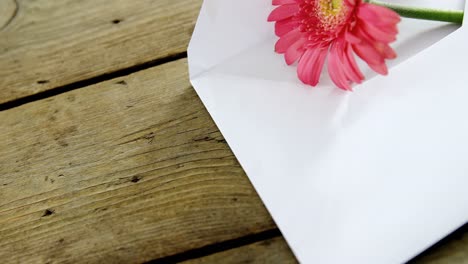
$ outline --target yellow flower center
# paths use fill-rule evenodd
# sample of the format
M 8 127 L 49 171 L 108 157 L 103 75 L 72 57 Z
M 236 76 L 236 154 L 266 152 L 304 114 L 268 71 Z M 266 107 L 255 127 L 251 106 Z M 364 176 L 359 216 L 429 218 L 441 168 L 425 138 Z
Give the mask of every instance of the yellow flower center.
M 344 4 L 344 0 L 318 0 L 317 13 L 318 11 L 318 17 L 322 23 L 322 27 L 326 30 L 332 30 L 344 22 L 346 18 L 348 11 L 348 5 Z
M 329 16 L 334 16 L 338 14 L 341 10 L 343 7 L 343 0 L 320 0 L 319 4 L 320 8 L 320 12 L 324 15 Z

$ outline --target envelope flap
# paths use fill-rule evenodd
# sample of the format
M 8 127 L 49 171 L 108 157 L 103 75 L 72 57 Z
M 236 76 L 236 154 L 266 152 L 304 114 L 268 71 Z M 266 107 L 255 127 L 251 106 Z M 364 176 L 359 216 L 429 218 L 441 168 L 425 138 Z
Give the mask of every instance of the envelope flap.
M 227 31 L 214 31 L 214 25 L 206 25 L 209 30 L 196 29 L 190 56 L 190 66 L 197 65 L 192 83 L 296 255 L 302 263 L 402 263 L 417 254 L 468 220 L 468 195 L 466 191 L 468 166 L 468 123 L 465 118 L 468 108 L 466 102 L 468 77 L 466 73 L 468 31 L 465 27 L 451 34 L 453 27 L 435 27 L 433 31 L 408 37 L 408 41 L 400 50 L 400 54 L 411 48 L 418 38 L 428 40 L 422 52 L 393 68 L 389 76 L 372 78 L 351 93 L 338 90 L 325 80 L 315 90 L 305 86 L 296 79 L 294 67 L 285 67 L 281 57 L 267 48 L 274 39 L 271 34 L 272 29 L 264 20 L 271 8 L 269 1 L 237 1 L 235 6 L 231 1 L 213 0 L 205 3 L 222 9 L 223 4 L 230 13 L 261 15 L 250 33 L 250 24 L 244 24 L 234 31 L 237 37 L 244 35 L 258 38 L 245 38 L 239 47 L 227 50 L 197 39 L 204 34 L 221 34 L 224 38 Z M 443 40 L 431 39 L 432 33 L 446 34 Z M 407 22 L 409 28 L 421 25 L 416 22 Z M 204 44 L 214 49 L 213 56 L 205 54 L 210 51 Z M 224 20 L 222 24 L 215 27 L 232 26 Z M 223 38 L 218 44 L 227 43 Z M 208 70 L 207 74 L 196 74 Z

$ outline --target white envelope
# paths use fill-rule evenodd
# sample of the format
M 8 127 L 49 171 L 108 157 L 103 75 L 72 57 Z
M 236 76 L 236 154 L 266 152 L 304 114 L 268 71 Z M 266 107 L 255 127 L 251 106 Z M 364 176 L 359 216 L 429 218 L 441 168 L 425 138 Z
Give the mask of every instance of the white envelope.
M 327 74 L 323 74 L 320 84 L 314 88 L 304 85 L 296 78 L 296 67 L 286 66 L 282 56 L 273 52 L 275 37 L 272 23 L 267 23 L 266 18 L 273 8 L 270 0 L 205 0 L 188 51 L 191 82 L 221 131 L 300 262 L 307 263 L 401 263 L 410 259 L 468 221 L 468 26 L 462 27 L 436 22 L 402 19 L 398 41 L 393 45 L 400 57 L 390 63 L 390 73 L 388 77 L 377 76 L 369 70 L 364 72 L 368 78 L 365 83 L 354 87 L 355 92 L 346 92 L 334 87 Z M 449 9 L 464 9 L 464 0 L 402 0 L 388 2 Z

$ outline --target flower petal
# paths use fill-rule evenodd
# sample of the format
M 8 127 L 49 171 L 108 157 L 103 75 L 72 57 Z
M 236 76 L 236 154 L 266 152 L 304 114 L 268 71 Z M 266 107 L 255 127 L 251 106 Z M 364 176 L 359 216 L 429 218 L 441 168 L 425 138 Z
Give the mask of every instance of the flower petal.
M 316 86 L 318 84 L 324 63 L 327 53 L 327 49 L 323 47 L 314 47 L 306 50 L 302 57 L 300 59 L 297 70 L 298 76 L 301 81 L 312 86 Z
M 339 54 L 341 48 L 339 42 L 334 42 L 331 47 L 330 50 L 328 58 L 328 72 L 330 77 L 335 84 L 340 88 L 346 90 L 351 90 L 351 88 L 345 73 L 344 74 L 343 66 L 340 61 Z
M 392 10 L 385 7 L 379 6 L 372 4 L 362 3 L 364 4 L 359 5 L 357 12 L 357 17 L 362 20 L 370 22 L 375 24 L 382 25 L 391 24 L 395 24 L 401 21 L 400 17 L 397 13 Z
M 272 3 L 272 5 L 276 6 L 278 5 L 293 4 L 297 3 L 297 1 L 295 0 L 273 0 Z
M 354 52 L 363 60 L 368 64 L 379 64 L 384 63 L 384 60 L 379 52 L 374 48 L 370 45 L 366 43 L 367 44 L 352 45 Z
M 357 44 L 361 42 L 361 39 L 358 37 L 352 34 L 351 32 L 347 31 L 346 30 L 344 37 L 346 41 L 352 44 Z
M 397 53 L 387 44 L 386 43 L 383 47 L 383 51 L 382 51 L 384 55 L 385 58 L 389 59 L 393 59 L 397 57 Z
M 301 36 L 302 35 L 300 31 L 296 29 L 296 30 L 291 31 L 285 35 L 280 38 L 276 43 L 275 47 L 275 51 L 282 54 L 286 52 L 289 47 L 297 41 L 298 41 Z
M 280 37 L 291 31 L 297 27 L 298 23 L 298 21 L 292 18 L 288 18 L 283 20 L 282 20 L 275 23 L 275 34 L 279 37 Z
M 352 51 L 351 45 L 346 43 L 341 53 L 339 53 L 340 57 L 340 60 L 343 66 L 344 72 L 348 79 L 356 83 L 361 83 L 364 78 L 364 77 L 357 65 L 354 57 Z
M 274 21 L 278 21 L 289 18 L 290 17 L 297 13 L 300 9 L 299 10 L 299 5 L 295 4 L 285 4 L 287 5 L 282 5 L 273 10 L 270 14 L 268 18 L 268 22 Z
M 389 43 L 395 41 L 397 32 L 388 32 L 384 31 L 384 27 L 377 27 L 373 25 L 370 23 L 362 23 L 362 24 L 361 28 L 368 33 L 371 37 L 377 41 L 379 41 L 385 43 Z
M 300 58 L 304 53 L 305 52 L 304 45 L 306 41 L 306 39 L 305 38 L 301 38 L 293 44 L 288 48 L 285 54 L 285 60 L 288 65 L 290 65 L 292 64 Z
M 382 75 L 387 75 L 388 73 L 388 69 L 385 63 L 380 63 L 382 64 L 369 64 L 369 67 L 376 72 Z

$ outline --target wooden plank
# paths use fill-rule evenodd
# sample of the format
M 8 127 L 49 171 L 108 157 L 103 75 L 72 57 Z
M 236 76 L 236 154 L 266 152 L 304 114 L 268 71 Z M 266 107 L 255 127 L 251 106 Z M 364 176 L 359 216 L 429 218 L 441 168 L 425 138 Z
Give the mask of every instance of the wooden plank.
M 180 264 L 216 264 L 220 263 L 227 264 L 248 263 L 263 264 L 279 263 L 284 264 L 291 264 L 298 263 L 282 236 L 274 238 L 247 245 L 242 247 L 232 249 L 214 254 L 204 257 L 182 262 Z
M 2 0 L 0 6 L 0 103 L 6 102 L 68 84 L 172 55 L 185 52 L 191 35 L 202 0 L 118 0 L 114 1 L 104 0 L 63 0 L 59 1 L 47 0 Z
M 217 253 L 203 257 L 182 262 L 182 264 L 214 264 L 221 263 L 225 264 L 244 263 L 256 263 L 260 264 L 281 263 L 297 263 L 288 246 L 282 236 L 274 238 Z M 464 264 L 468 263 L 468 231 L 462 237 L 450 240 L 442 246 L 431 250 L 425 254 L 425 256 L 411 263 L 416 264 Z
M 0 1 L 0 29 L 4 28 L 4 27 L 8 26 L 8 25 L 16 15 L 18 9 L 15 0 L 2 0 L 4 1 Z
M 0 112 L 0 216 L 0 258 L 3 263 L 139 263 L 215 243 L 275 228 L 274 224 L 226 143 L 188 81 L 186 59 L 136 73 Z

